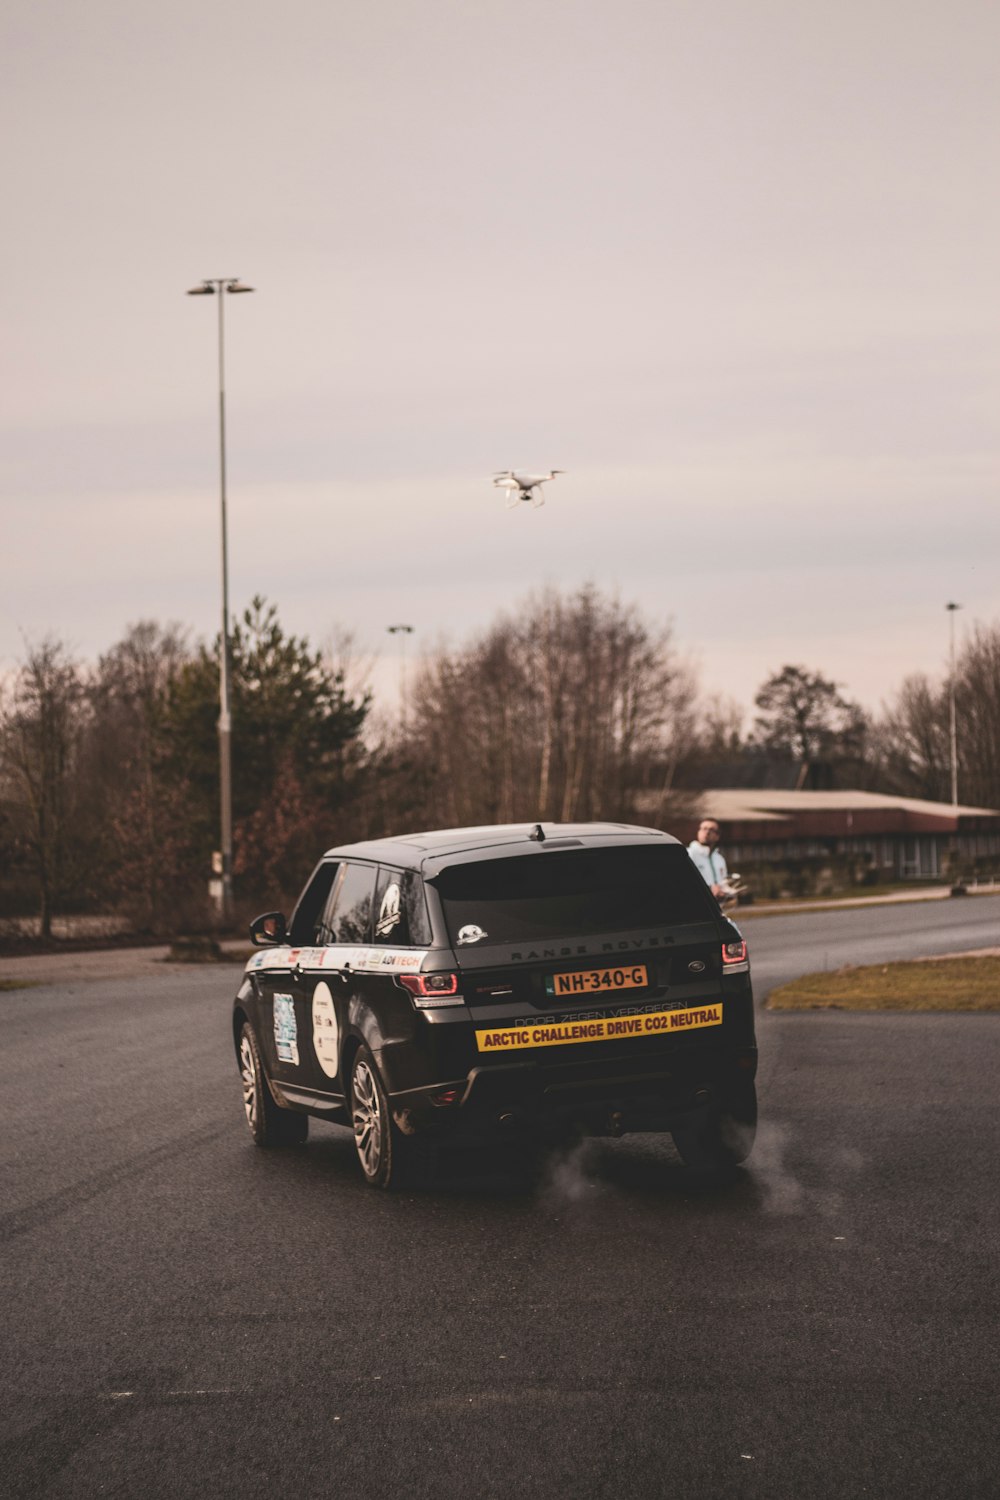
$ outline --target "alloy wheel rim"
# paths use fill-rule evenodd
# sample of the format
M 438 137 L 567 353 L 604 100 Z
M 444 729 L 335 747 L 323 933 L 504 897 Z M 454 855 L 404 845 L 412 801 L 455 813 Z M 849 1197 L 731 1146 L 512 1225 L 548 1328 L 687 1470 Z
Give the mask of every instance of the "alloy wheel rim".
M 367 1063 L 360 1061 L 355 1067 L 353 1079 L 353 1120 L 356 1148 L 366 1175 L 372 1177 L 377 1172 L 382 1153 L 383 1123 L 381 1104 L 375 1080 Z
M 244 1036 L 240 1046 L 241 1074 L 244 1107 L 248 1123 L 252 1131 L 256 1127 L 258 1110 L 258 1099 L 257 1078 L 251 1045 L 248 1038 Z

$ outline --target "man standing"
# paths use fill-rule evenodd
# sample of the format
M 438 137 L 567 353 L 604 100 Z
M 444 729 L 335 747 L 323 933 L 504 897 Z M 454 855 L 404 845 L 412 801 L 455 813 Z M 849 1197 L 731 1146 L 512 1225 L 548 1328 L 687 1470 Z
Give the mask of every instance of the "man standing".
M 721 898 L 728 888 L 728 869 L 725 859 L 718 849 L 720 835 L 719 824 L 713 818 L 706 818 L 700 823 L 696 839 L 686 847 L 698 870 L 716 898 Z

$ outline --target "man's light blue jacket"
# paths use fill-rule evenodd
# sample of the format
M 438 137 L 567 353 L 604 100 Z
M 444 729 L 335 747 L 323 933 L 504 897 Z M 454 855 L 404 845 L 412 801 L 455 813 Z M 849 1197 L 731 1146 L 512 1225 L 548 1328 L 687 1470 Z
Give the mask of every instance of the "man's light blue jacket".
M 707 845 L 694 840 L 687 846 L 688 852 L 706 883 L 710 886 L 725 883 L 728 878 L 728 869 L 725 859 L 716 847 L 714 851 Z

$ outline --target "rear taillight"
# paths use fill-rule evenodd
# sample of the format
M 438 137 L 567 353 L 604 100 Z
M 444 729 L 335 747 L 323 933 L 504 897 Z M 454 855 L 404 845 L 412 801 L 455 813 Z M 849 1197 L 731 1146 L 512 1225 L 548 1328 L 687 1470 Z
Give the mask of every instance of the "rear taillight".
M 722 954 L 723 972 L 738 972 L 748 970 L 749 966 L 747 946 L 745 941 L 722 943 Z
M 434 973 L 399 976 L 400 983 L 410 994 L 416 1007 L 422 1009 L 426 1009 L 463 1003 L 462 997 L 458 994 L 459 976 L 453 972 Z

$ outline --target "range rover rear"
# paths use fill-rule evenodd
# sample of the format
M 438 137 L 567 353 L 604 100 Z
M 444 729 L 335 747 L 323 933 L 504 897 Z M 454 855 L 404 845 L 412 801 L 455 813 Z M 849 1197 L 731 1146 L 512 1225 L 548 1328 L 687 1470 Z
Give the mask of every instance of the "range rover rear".
M 364 1177 L 375 1186 L 391 1186 L 410 1164 L 421 1138 L 538 1139 L 570 1132 L 616 1136 L 635 1131 L 669 1132 L 688 1166 L 711 1171 L 744 1161 L 752 1145 L 756 1119 L 754 1014 L 747 947 L 738 929 L 722 912 L 680 843 L 665 833 L 620 824 L 516 825 L 422 833 L 331 849 L 322 857 L 288 922 L 276 911 L 255 919 L 250 934 L 263 951 L 251 957 L 233 1009 L 233 1030 L 250 1133 L 260 1146 L 302 1142 L 311 1117 L 351 1127 Z

